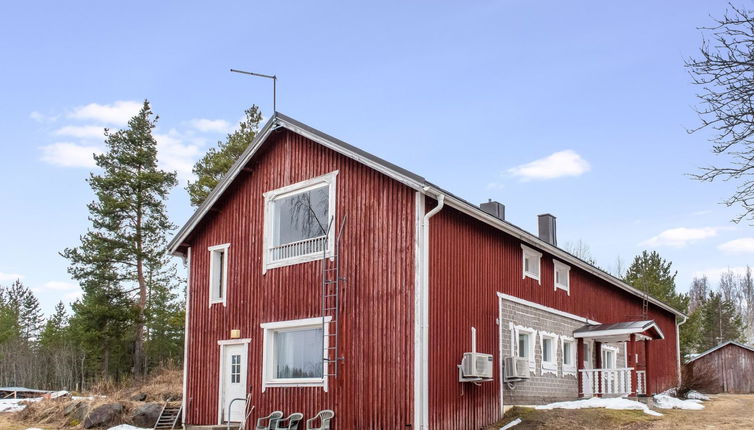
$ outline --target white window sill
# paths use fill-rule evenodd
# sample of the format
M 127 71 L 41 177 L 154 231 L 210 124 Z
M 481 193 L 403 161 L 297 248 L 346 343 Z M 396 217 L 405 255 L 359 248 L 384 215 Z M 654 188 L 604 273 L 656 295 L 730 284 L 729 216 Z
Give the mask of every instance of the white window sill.
M 525 272 L 524 274 L 524 278 L 530 278 L 535 280 L 539 283 L 541 282 L 540 279 L 539 275 L 529 272 Z
M 569 296 L 570 294 L 569 287 L 564 285 L 556 284 L 555 287 L 556 290 L 561 290 L 565 291 Z
M 226 301 L 221 299 L 213 299 L 209 301 L 209 304 L 210 308 L 212 305 L 218 304 L 222 304 L 224 306 L 226 306 Z
M 314 261 L 318 261 L 322 259 L 323 255 L 322 251 L 318 251 L 318 252 L 285 259 L 267 262 L 264 269 L 264 272 L 271 269 L 289 266 Z M 332 253 L 329 249 L 325 255 L 325 258 L 332 258 Z

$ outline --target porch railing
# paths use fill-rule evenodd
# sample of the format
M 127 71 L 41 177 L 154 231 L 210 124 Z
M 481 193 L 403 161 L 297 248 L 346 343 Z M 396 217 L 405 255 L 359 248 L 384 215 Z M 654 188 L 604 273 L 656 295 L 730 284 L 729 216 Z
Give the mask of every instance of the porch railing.
M 641 370 L 637 370 L 636 372 L 637 376 L 637 390 L 636 390 L 638 395 L 645 395 L 646 393 L 646 371 Z
M 316 252 L 321 253 L 326 245 L 326 236 L 321 236 L 319 237 L 311 238 L 274 247 L 269 249 L 271 262 L 272 262 L 314 253 Z
M 627 395 L 632 392 L 631 377 L 632 368 L 617 368 L 615 369 L 579 369 L 582 380 L 582 396 L 589 397 L 596 395 Z

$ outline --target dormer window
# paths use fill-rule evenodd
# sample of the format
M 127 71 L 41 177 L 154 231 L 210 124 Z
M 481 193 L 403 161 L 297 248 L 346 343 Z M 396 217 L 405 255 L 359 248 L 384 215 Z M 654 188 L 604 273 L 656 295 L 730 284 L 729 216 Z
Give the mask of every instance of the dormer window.
M 536 280 L 540 283 L 540 263 L 542 254 L 539 252 L 522 244 L 521 246 L 522 250 L 522 270 L 523 274 L 522 278 L 526 278 L 528 277 Z
M 554 289 L 561 289 L 565 291 L 570 295 L 570 266 L 567 265 L 553 259 L 554 269 Z
M 315 260 L 332 254 L 333 246 L 334 229 L 331 222 L 334 218 L 335 206 L 335 184 L 337 171 L 325 175 L 265 193 L 264 272 L 268 269 Z

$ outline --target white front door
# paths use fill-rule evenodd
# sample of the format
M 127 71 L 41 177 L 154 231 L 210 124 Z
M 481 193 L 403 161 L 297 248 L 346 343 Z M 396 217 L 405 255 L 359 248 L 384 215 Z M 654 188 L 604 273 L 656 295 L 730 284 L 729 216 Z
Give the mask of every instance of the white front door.
M 225 422 L 230 421 L 239 422 L 243 419 L 245 411 L 245 402 L 247 391 L 247 343 L 241 344 L 231 344 L 222 346 L 221 371 L 221 422 Z M 230 409 L 232 400 L 237 398 L 242 400 L 235 401 Z

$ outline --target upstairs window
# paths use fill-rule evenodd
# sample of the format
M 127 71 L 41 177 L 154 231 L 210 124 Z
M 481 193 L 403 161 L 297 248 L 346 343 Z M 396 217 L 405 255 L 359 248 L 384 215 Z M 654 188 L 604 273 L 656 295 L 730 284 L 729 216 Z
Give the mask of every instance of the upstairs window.
M 337 171 L 325 175 L 265 193 L 265 235 L 264 239 L 265 253 L 264 272 L 268 269 L 315 260 L 332 254 L 334 230 L 331 224 L 335 214 L 335 181 Z
M 567 265 L 553 259 L 554 267 L 554 289 L 561 289 L 565 291 L 570 295 L 570 266 Z
M 522 250 L 522 278 L 528 277 L 536 280 L 540 283 L 540 263 L 542 254 L 539 252 L 522 244 L 521 246 Z
M 210 262 L 209 297 L 210 305 L 216 303 L 221 303 L 226 304 L 227 288 L 228 258 L 228 251 L 230 244 L 223 244 L 210 247 L 208 249 L 210 253 Z

